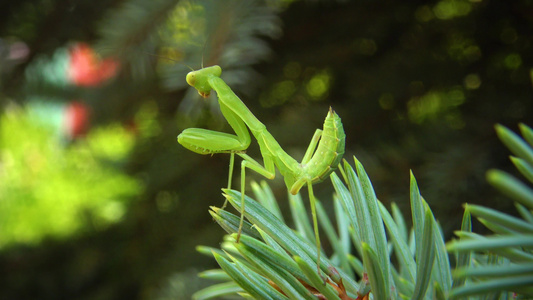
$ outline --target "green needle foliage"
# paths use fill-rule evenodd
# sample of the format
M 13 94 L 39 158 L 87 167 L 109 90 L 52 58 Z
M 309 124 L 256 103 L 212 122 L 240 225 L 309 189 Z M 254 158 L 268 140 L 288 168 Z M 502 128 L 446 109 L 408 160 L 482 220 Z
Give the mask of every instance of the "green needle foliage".
M 333 253 L 329 255 L 322 251 L 318 275 L 313 231 L 302 199 L 299 195 L 290 197 L 293 229 L 286 224 L 272 192 L 266 182 L 252 183 L 256 200 L 245 197 L 245 216 L 248 220 L 239 244 L 235 240 L 240 217 L 212 206 L 211 215 L 229 234 L 220 249 L 199 246 L 199 251 L 215 258 L 222 269 L 203 272 L 200 277 L 222 282 L 195 293 L 195 299 L 204 299 L 232 295 L 252 299 L 445 299 L 457 298 L 478 299 L 531 299 L 533 295 L 533 190 L 513 176 L 502 171 L 492 170 L 487 173 L 487 180 L 500 191 L 514 200 L 520 217 L 516 217 L 479 205 L 466 204 L 461 230 L 456 232 L 459 239 L 445 244 L 440 227 L 428 205 L 421 195 L 415 177 L 411 172 L 410 199 L 413 229 L 407 230 L 405 218 L 393 202 L 390 212 L 377 198 L 370 181 L 361 163 L 356 158 L 354 167 L 345 161 L 339 169 L 341 176 L 333 172 L 330 177 L 335 192 L 331 204 L 335 213 L 335 219 L 328 218 L 322 203 L 316 203 L 323 238 L 329 241 Z M 505 127 L 498 125 L 496 130 L 500 138 L 513 153 L 512 161 L 523 176 L 533 183 L 533 130 L 521 123 L 523 139 Z M 472 215 L 492 231 L 494 235 L 484 236 L 472 232 Z M 237 211 L 241 210 L 240 192 L 225 189 L 223 194 Z M 448 252 L 455 254 L 455 268 L 452 273 Z
M 450 297 L 463 297 L 475 295 L 478 299 L 499 299 L 516 298 L 531 299 L 533 295 L 533 190 L 529 186 L 510 174 L 499 170 L 489 170 L 487 174 L 487 179 L 491 185 L 513 200 L 521 218 L 512 216 L 489 208 L 476 205 L 465 205 L 465 215 L 462 229 L 456 233 L 460 240 L 450 242 L 447 246 L 449 251 L 457 253 L 457 268 L 454 272 L 455 282 Z M 519 124 L 523 138 L 501 125 L 496 125 L 496 131 L 500 139 L 512 152 L 511 160 L 518 170 L 529 182 L 533 184 L 533 130 L 524 124 Z M 471 232 L 470 215 L 475 216 L 480 222 L 495 234 L 487 236 L 481 236 Z
M 415 178 L 411 174 L 411 206 L 413 214 L 413 235 L 408 235 L 404 219 L 395 205 L 391 214 L 377 198 L 370 181 L 361 163 L 355 159 L 355 168 L 345 161 L 341 169 L 342 180 L 335 172 L 330 177 L 336 192 L 332 202 L 336 214 L 333 220 L 329 219 L 322 205 L 317 205 L 320 224 L 324 233 L 321 237 L 331 242 L 333 255 L 321 254 L 319 275 L 317 271 L 315 244 L 310 222 L 305 213 L 304 205 L 300 196 L 289 197 L 294 228 L 290 228 L 283 220 L 276 200 L 266 182 L 252 184 L 257 201 L 249 197 L 245 198 L 245 217 L 249 220 L 239 243 L 235 241 L 239 218 L 226 211 L 213 207 L 211 212 L 216 221 L 230 234 L 222 245 L 222 250 L 206 247 L 198 247 L 199 251 L 215 258 L 222 269 L 203 272 L 200 276 L 222 282 L 200 291 L 194 295 L 195 299 L 204 299 L 237 294 L 250 299 L 331 299 L 428 299 L 443 298 L 449 293 L 452 283 L 450 265 L 440 229 L 429 207 L 419 193 Z M 241 206 L 240 193 L 233 190 L 224 190 L 225 197 L 239 212 Z M 397 263 L 390 262 L 394 258 Z
M 87 135 L 84 143 L 71 144 L 68 148 L 58 132 L 54 133 L 54 126 L 42 120 L 41 114 L 52 115 L 50 110 L 24 109 L 14 106 L 0 116 L 0 225 L 0 249 L 4 250 L 21 244 L 36 245 L 48 239 L 66 240 L 82 233 L 102 231 L 121 221 L 126 214 L 128 205 L 143 192 L 143 186 L 139 180 L 118 171 L 112 164 L 120 164 L 133 146 L 133 135 L 117 124 L 111 124 L 93 131 Z

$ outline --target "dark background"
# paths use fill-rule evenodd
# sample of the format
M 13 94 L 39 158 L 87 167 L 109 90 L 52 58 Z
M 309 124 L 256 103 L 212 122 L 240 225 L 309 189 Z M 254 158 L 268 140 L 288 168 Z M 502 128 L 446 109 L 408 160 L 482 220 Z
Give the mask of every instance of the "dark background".
M 214 267 L 214 261 L 195 252 L 196 244 L 216 246 L 224 233 L 212 220 L 207 211 L 210 205 L 222 206 L 221 188 L 227 184 L 228 155 L 201 156 L 186 150 L 175 141 L 178 133 L 191 126 L 229 131 L 217 108 L 216 100 L 203 101 L 184 85 L 187 67 L 218 64 L 223 68 L 223 77 L 289 153 L 300 160 L 316 128 L 320 128 L 330 105 L 342 118 L 347 138 L 345 159 L 352 161 L 353 154 L 364 164 L 380 200 L 388 205 L 393 200 L 408 214 L 409 169 L 415 174 L 423 196 L 431 207 L 449 239 L 459 226 L 463 202 L 478 203 L 512 212 L 512 206 L 485 183 L 485 172 L 491 168 L 510 169 L 507 151 L 496 138 L 493 125 L 500 122 L 515 131 L 520 121 L 532 126 L 533 1 L 265 1 L 153 1 L 25 0 L 0 2 L 0 37 L 6 43 L 23 42 L 31 52 L 15 63 L 3 56 L 0 99 L 3 109 L 11 105 L 30 105 L 33 96 L 48 97 L 60 105 L 79 98 L 91 109 L 90 130 L 116 122 L 128 125 L 143 104 L 153 103 L 158 111 L 155 121 L 161 130 L 155 135 L 137 138 L 132 153 L 114 169 L 140 179 L 144 187 L 121 221 L 103 230 L 86 229 L 68 238 L 46 237 L 39 245 L 11 244 L 0 249 L 0 299 L 186 299 L 204 283 L 196 279 L 196 271 Z M 37 62 L 41 58 L 54 65 L 53 54 L 75 42 L 86 42 L 103 55 L 120 61 L 120 71 L 111 81 L 94 88 L 55 85 L 46 80 L 48 75 Z M 285 209 L 286 189 L 279 177 L 270 184 Z M 316 186 L 316 194 L 324 201 L 331 198 L 332 187 L 327 182 Z M 170 209 L 158 209 L 158 197 L 172 195 Z M 261 158 L 254 140 L 248 153 L 255 158 Z M 68 137 L 71 147 L 84 137 Z M 256 174 L 249 175 L 256 180 L 262 179 Z M 170 61 L 152 54 L 178 60 Z

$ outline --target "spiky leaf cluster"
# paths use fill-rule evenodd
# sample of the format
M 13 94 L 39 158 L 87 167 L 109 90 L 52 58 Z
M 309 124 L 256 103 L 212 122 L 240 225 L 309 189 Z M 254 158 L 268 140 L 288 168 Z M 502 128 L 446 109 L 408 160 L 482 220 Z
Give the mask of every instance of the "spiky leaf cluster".
M 332 255 L 321 254 L 319 275 L 317 271 L 317 255 L 310 223 L 305 213 L 304 205 L 300 196 L 289 197 L 295 230 L 286 225 L 267 183 L 252 184 L 258 202 L 245 196 L 245 216 L 249 221 L 239 243 L 235 243 L 235 233 L 228 237 L 220 249 L 198 247 L 201 252 L 214 256 L 222 269 L 203 272 L 201 276 L 223 282 L 196 293 L 196 299 L 207 299 L 218 296 L 237 293 L 246 298 L 263 299 L 374 299 L 444 299 L 452 285 L 450 265 L 440 229 L 427 204 L 420 195 L 415 178 L 411 175 L 411 205 L 414 228 L 408 231 L 404 218 L 394 204 L 391 214 L 377 198 L 370 181 L 361 163 L 355 159 L 355 169 L 346 162 L 341 169 L 342 179 L 334 173 L 331 179 L 336 192 L 332 203 L 335 213 L 335 220 L 329 219 L 322 204 L 317 205 L 320 224 L 324 233 L 321 237 L 329 241 L 333 249 Z M 239 217 L 218 208 L 212 208 L 212 216 L 229 234 L 237 231 Z M 225 197 L 239 212 L 241 208 L 239 191 L 225 190 Z M 392 264 L 393 256 L 398 263 Z
M 492 299 L 516 297 L 532 298 L 533 294 L 533 189 L 509 173 L 498 170 L 489 170 L 487 174 L 487 179 L 491 185 L 513 200 L 520 217 L 512 216 L 487 207 L 469 204 L 465 205 L 465 213 L 461 231 L 455 232 L 459 239 L 448 244 L 448 250 L 457 253 L 457 269 L 453 272 L 456 279 L 451 295 L 453 297 L 477 296 L 481 299 Z M 533 130 L 524 124 L 520 124 L 520 128 L 523 138 L 501 125 L 496 125 L 496 132 L 503 143 L 510 149 L 513 154 L 510 158 L 517 169 L 529 182 L 533 184 Z M 475 216 L 480 222 L 494 233 L 485 237 L 471 232 L 471 216 Z

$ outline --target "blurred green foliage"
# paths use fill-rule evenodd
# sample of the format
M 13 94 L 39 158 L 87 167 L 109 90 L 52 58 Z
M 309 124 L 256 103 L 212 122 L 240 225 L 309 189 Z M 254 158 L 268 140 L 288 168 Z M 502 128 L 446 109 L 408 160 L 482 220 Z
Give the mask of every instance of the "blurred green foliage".
M 142 192 L 143 188 L 139 181 L 113 168 L 109 163 L 120 163 L 131 151 L 133 144 L 133 134 L 124 128 L 117 125 L 110 125 L 91 131 L 83 142 L 66 145 L 53 127 L 36 118 L 36 114 L 23 108 L 8 108 L 0 118 L 0 156 L 2 163 L 2 171 L 0 175 L 0 221 L 0 248 L 8 247 L 14 243 L 36 244 L 46 237 L 67 238 L 81 231 L 94 230 L 101 230 L 112 224 L 120 221 L 131 201 Z

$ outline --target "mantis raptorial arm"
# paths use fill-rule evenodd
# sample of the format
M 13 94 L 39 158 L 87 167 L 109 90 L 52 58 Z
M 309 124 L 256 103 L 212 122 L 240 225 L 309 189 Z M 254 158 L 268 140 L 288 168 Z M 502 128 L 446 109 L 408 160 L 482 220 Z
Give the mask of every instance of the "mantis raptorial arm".
M 318 256 L 317 267 L 320 275 L 320 243 L 315 205 L 316 200 L 314 196 L 312 185 L 326 179 L 337 167 L 344 153 L 345 136 L 340 117 L 330 108 L 324 123 L 323 131 L 317 129 L 300 164 L 284 151 L 279 144 L 267 130 L 264 124 L 260 122 L 220 77 L 222 69 L 218 66 L 213 66 L 190 72 L 186 79 L 188 84 L 196 88 L 202 97 L 208 97 L 212 89 L 216 91 L 222 113 L 234 131 L 236 135 L 203 129 L 193 128 L 184 130 L 178 137 L 178 142 L 188 149 L 200 154 L 231 153 L 228 188 L 230 188 L 233 169 L 234 155 L 236 154 L 242 158 L 241 167 L 241 216 L 237 239 L 238 243 L 244 219 L 245 173 L 246 167 L 269 179 L 274 179 L 276 167 L 284 178 L 290 194 L 297 194 L 304 185 L 308 186 Z M 263 160 L 263 165 L 244 153 L 251 143 L 251 137 L 248 128 L 257 141 Z

